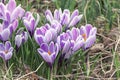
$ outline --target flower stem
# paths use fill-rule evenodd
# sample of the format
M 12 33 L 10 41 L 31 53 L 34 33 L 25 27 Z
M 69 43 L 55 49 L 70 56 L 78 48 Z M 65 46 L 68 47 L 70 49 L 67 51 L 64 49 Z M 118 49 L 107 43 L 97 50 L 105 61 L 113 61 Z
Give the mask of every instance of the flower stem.
M 3 58 L 4 66 L 4 67 L 7 72 L 8 65 L 8 61 L 5 61 Z
M 48 75 L 48 80 L 53 80 L 52 77 L 52 68 L 50 66 L 49 68 L 48 72 L 49 70 Z

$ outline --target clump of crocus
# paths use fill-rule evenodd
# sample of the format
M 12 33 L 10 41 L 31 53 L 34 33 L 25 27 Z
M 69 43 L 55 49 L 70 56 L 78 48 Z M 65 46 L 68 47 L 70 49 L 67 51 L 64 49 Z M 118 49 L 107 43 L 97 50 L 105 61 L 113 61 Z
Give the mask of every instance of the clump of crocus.
M 0 40 L 5 41 L 7 41 L 12 34 L 14 30 L 15 31 L 18 25 L 18 18 L 21 18 L 24 14 L 25 10 L 24 12 L 24 8 L 23 10 L 20 5 L 18 6 L 16 6 L 16 4 L 15 0 L 9 0 L 9 1 L 5 6 L 1 1 L 0 6 L 0 18 L 2 22 L 0 25 Z
M 45 15 L 47 19 L 50 23 L 50 25 L 48 24 L 44 25 L 46 26 L 41 26 L 41 27 L 36 29 L 35 32 L 34 37 L 37 43 L 39 44 L 40 48 L 39 47 L 38 51 L 45 61 L 51 65 L 52 65 L 56 57 L 55 55 L 53 59 L 52 57 L 53 57 L 51 50 L 55 52 L 56 54 L 61 53 L 59 62 L 62 59 L 67 59 L 75 53 L 82 48 L 85 50 L 93 45 L 96 39 L 96 34 L 97 30 L 94 26 L 93 28 L 92 25 L 88 24 L 84 26 L 81 26 L 79 30 L 79 28 L 75 28 L 74 26 L 81 20 L 82 16 L 83 15 L 79 15 L 79 11 L 77 10 L 75 10 L 70 16 L 70 11 L 67 9 L 65 9 L 62 13 L 61 9 L 57 10 L 57 8 L 54 12 L 54 17 L 49 9 L 45 13 Z M 52 44 L 53 45 L 57 44 L 57 48 L 58 49 L 52 48 Z M 70 29 L 70 28 L 72 25 L 73 27 Z M 64 33 L 64 28 L 65 28 L 65 32 Z M 65 27 L 63 27 L 64 25 Z M 56 51 L 57 50 L 57 53 Z
M 13 53 L 13 47 L 12 47 L 10 42 L 8 41 L 6 41 L 5 44 L 1 43 L 0 44 L 0 57 L 4 59 L 6 61 L 10 59 L 12 57 Z
M 23 21 L 25 26 L 29 32 L 29 33 L 31 37 L 34 33 L 34 31 L 39 21 L 39 14 L 37 14 L 37 19 L 35 21 L 35 18 L 34 18 L 32 13 L 30 12 L 26 12 L 25 16 L 23 17 Z
M 83 48 L 84 50 L 91 47 L 94 43 L 96 39 L 97 28 L 92 26 L 91 24 L 86 24 L 85 26 L 81 26 L 80 31 L 80 36 L 81 34 L 84 40 L 84 44 Z
M 28 40 L 28 36 L 27 32 L 23 31 L 19 33 L 15 36 L 15 44 L 17 47 L 17 49 L 24 43 Z
M 54 64 L 54 60 L 55 60 L 57 56 L 59 51 L 59 47 L 57 43 L 55 45 L 54 42 L 50 42 L 50 44 L 44 43 L 43 42 L 38 50 L 39 53 L 42 57 L 49 65 L 51 68 L 52 66 L 53 62 Z
M 5 5 L 2 3 L 0 3 L 0 8 L 1 6 L 0 11 L 0 15 L 1 13 L 0 18 L 1 19 L 7 21 L 9 23 L 13 22 L 14 21 L 19 17 L 20 19 L 24 14 L 25 11 L 22 7 L 21 9 L 21 5 L 16 6 L 16 1 L 14 0 L 9 0 L 9 2 Z
M 63 26 L 67 27 L 65 28 L 67 29 L 72 26 L 74 26 L 81 20 L 82 16 L 82 15 L 83 14 L 79 15 L 79 11 L 77 10 L 75 10 L 70 16 L 70 11 L 67 9 L 65 9 L 62 13 L 62 10 L 61 9 L 57 10 L 57 8 L 54 12 L 54 14 L 53 16 L 50 10 L 46 10 L 45 15 L 47 19 L 51 24 L 52 22 L 52 21 L 56 20 L 57 21 Z
M 50 41 L 54 41 L 55 43 L 57 36 L 57 32 L 54 28 L 50 28 L 50 26 L 51 25 L 47 24 L 46 25 L 39 28 L 36 28 L 35 32 L 34 37 L 37 43 L 40 45 L 43 43 L 50 43 Z

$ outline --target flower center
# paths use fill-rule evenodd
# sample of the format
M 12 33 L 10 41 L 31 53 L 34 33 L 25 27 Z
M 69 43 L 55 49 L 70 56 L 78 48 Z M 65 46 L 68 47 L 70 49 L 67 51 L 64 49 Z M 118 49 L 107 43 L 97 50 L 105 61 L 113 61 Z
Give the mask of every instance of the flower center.
M 48 54 L 51 55 L 51 53 L 52 52 L 48 51 Z
M 6 55 L 8 52 L 8 50 L 3 51 L 5 52 Z
M 87 36 L 84 32 L 84 34 L 82 34 L 82 36 L 86 42 Z

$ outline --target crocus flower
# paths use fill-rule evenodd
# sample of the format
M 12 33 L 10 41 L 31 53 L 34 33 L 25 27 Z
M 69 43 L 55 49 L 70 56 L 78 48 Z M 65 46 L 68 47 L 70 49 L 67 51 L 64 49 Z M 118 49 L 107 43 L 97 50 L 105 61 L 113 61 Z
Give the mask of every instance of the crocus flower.
M 11 34 L 12 30 L 11 27 L 12 29 L 12 25 L 9 25 L 8 28 L 5 28 L 3 24 L 0 24 L 0 40 L 4 41 L 8 40 Z
M 97 30 L 96 27 L 92 27 L 92 25 L 88 24 L 84 25 L 86 26 L 81 26 L 80 31 L 80 33 L 84 39 L 84 41 L 85 43 L 83 48 L 86 49 L 92 46 L 94 43 L 96 39 L 96 34 Z
M 50 10 L 46 10 L 45 15 L 47 19 L 51 24 L 53 22 L 51 21 L 57 20 L 60 24 L 64 26 L 65 24 L 66 28 L 66 29 L 72 26 L 74 26 L 81 20 L 82 16 L 83 15 L 79 15 L 79 11 L 77 10 L 75 10 L 70 16 L 70 11 L 67 9 L 65 9 L 62 13 L 61 9 L 57 10 L 57 8 L 54 12 L 54 18 Z
M 2 43 L 0 43 L 0 57 L 4 59 L 5 61 L 9 60 L 12 56 L 13 52 L 13 47 L 12 47 L 10 42 L 8 41 L 4 43 L 6 44 L 5 45 Z
M 31 36 L 34 34 L 34 31 L 39 21 L 39 15 L 37 13 L 37 19 L 35 21 L 35 18 L 34 18 L 32 13 L 30 12 L 26 12 L 25 16 L 23 17 L 23 21 L 25 26 L 29 32 Z
M 21 45 L 22 44 L 27 41 L 28 37 L 28 36 L 27 32 L 24 31 L 22 32 L 21 33 L 16 35 L 15 38 L 15 43 L 18 49 Z
M 54 28 L 57 32 L 57 34 L 60 34 L 62 31 L 62 25 L 57 21 L 55 20 L 51 22 L 51 28 Z
M 57 38 L 57 31 L 55 29 L 51 28 L 49 28 L 50 26 L 46 24 L 46 25 L 39 28 L 36 28 L 35 32 L 34 37 L 37 43 L 40 45 L 43 43 L 50 43 L 50 41 L 54 41 L 55 42 Z
M 72 28 L 72 30 L 67 30 L 66 33 L 64 33 L 59 36 L 58 37 L 57 42 L 59 43 L 62 54 L 65 59 L 67 58 L 67 59 L 78 50 L 84 45 L 84 40 L 82 36 L 81 37 L 80 32 L 78 28 Z
M 10 36 L 11 38 L 13 31 L 15 31 L 18 25 L 18 18 L 21 18 L 24 14 L 25 10 L 24 12 L 24 9 L 21 8 L 19 4 L 19 6 L 16 6 L 16 4 L 15 0 L 9 0 L 9 1 L 5 6 L 1 1 L 0 6 L 0 18 L 2 21 L 2 23 L 0 25 L 0 40 L 5 41 L 9 39 Z
M 62 55 L 60 56 L 64 57 L 69 51 L 71 47 L 70 38 L 70 37 L 67 33 L 63 33 L 59 35 L 57 39 L 57 42 L 59 46 L 60 50 L 62 53 Z
M 21 9 L 21 5 L 16 6 L 16 4 L 15 0 L 9 0 L 9 2 L 5 5 L 2 3 L 0 3 L 0 8 L 1 6 L 0 11 L 0 15 L 1 13 L 0 19 L 4 19 L 5 20 L 9 22 L 7 23 L 10 23 L 17 19 L 18 17 L 21 18 L 24 14 L 25 11 L 22 7 Z
M 67 30 L 67 32 L 65 33 L 69 34 L 70 38 L 70 48 L 68 52 L 66 53 L 64 58 L 67 59 L 71 56 L 82 47 L 83 47 L 84 43 L 84 40 L 82 36 L 81 36 L 78 28 L 74 28 L 73 26 L 72 30 Z
M 74 51 L 74 52 L 80 49 L 84 44 L 84 40 L 82 36 L 81 37 L 80 32 L 78 28 L 74 28 L 74 26 L 71 31 L 69 30 L 65 33 L 68 33 L 69 34 L 71 42 L 72 46 L 71 44 L 72 51 Z
M 53 66 L 51 65 L 55 62 L 54 61 L 56 58 L 58 54 L 59 50 L 58 44 L 56 43 L 55 45 L 54 42 L 50 42 L 49 46 L 47 43 L 45 43 L 41 44 L 40 48 L 38 50 L 39 53 L 42 57 L 49 65 L 51 67 Z

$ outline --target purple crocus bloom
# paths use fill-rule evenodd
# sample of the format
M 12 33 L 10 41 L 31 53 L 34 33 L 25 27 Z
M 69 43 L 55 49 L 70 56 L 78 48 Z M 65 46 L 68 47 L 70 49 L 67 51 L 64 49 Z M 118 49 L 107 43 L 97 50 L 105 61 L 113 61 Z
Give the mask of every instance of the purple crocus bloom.
M 92 27 L 92 25 L 88 24 L 84 25 L 86 26 L 81 26 L 80 31 L 80 33 L 84 39 L 84 41 L 85 43 L 83 48 L 86 49 L 92 46 L 94 43 L 96 39 L 97 28 L 96 27 Z
M 40 45 L 43 43 L 50 43 L 50 41 L 54 41 L 55 43 L 57 36 L 57 31 L 55 29 L 51 28 L 49 28 L 50 26 L 48 24 L 39 28 L 36 28 L 35 32 L 34 37 L 37 43 Z
M 0 57 L 4 59 L 5 61 L 9 60 L 12 56 L 13 52 L 13 47 L 11 47 L 11 43 L 8 41 L 4 43 L 6 44 L 5 45 L 2 43 L 0 43 Z
M 59 35 L 57 39 L 57 42 L 62 53 L 62 55 L 60 56 L 64 57 L 69 51 L 71 47 L 70 37 L 67 33 L 63 33 Z
M 62 31 L 62 25 L 57 21 L 55 20 L 51 22 L 51 28 L 55 28 L 53 29 L 57 30 L 57 34 L 60 34 Z
M 21 33 L 16 35 L 15 38 L 15 43 L 18 49 L 21 45 L 22 44 L 28 40 L 28 36 L 27 32 L 24 31 L 22 32 Z
M 4 41 L 8 40 L 11 34 L 12 30 L 11 27 L 12 29 L 12 25 L 9 25 L 8 28 L 5 28 L 3 24 L 0 24 L 0 40 Z
M 77 10 L 75 10 L 70 16 L 70 11 L 67 9 L 65 9 L 62 13 L 61 9 L 57 10 L 57 8 L 54 12 L 54 18 L 50 10 L 46 10 L 45 15 L 47 19 L 51 24 L 53 22 L 51 21 L 57 20 L 60 24 L 64 26 L 65 24 L 66 28 L 66 29 L 72 26 L 74 26 L 81 20 L 82 16 L 83 15 L 79 15 L 79 11 Z
M 71 39 L 71 46 L 73 52 L 74 50 L 74 52 L 80 49 L 84 44 L 84 40 L 82 36 L 81 36 L 78 28 L 74 28 L 74 26 L 71 31 L 69 30 L 65 33 L 68 33 L 71 38 L 70 41 Z
M 0 19 L 7 21 L 9 23 L 13 22 L 15 20 L 19 17 L 20 19 L 24 14 L 25 11 L 22 7 L 21 9 L 21 5 L 16 6 L 16 4 L 15 0 L 9 0 L 8 4 L 4 5 L 3 3 L 0 3 L 0 8 L 1 6 L 0 11 Z
M 20 5 L 18 6 L 16 6 L 16 4 L 15 0 L 9 0 L 9 1 L 5 6 L 1 1 L 0 6 L 0 18 L 2 21 L 2 23 L 0 25 L 0 40 L 5 41 L 9 39 L 10 36 L 11 38 L 13 31 L 15 31 L 18 25 L 18 18 L 21 18 L 24 14 L 25 10 L 24 12 L 24 8 L 23 10 Z
M 45 43 L 41 44 L 40 48 L 38 50 L 39 53 L 42 57 L 49 65 L 51 67 L 53 66 L 51 65 L 55 62 L 54 61 L 56 58 L 58 54 L 59 50 L 58 44 L 56 43 L 55 45 L 54 42 L 50 42 L 49 46 L 47 43 Z
M 6 18 L 6 10 L 7 10 L 5 5 L 1 2 L 0 3 L 0 19 L 5 20 Z
M 84 40 L 82 36 L 81 37 L 80 32 L 78 28 L 72 28 L 72 30 L 67 30 L 66 33 L 63 33 L 59 36 L 58 37 L 57 41 L 60 46 L 60 48 L 62 52 L 63 57 L 66 59 L 67 57 L 67 59 L 78 50 L 84 45 Z
M 83 47 L 84 43 L 84 40 L 82 36 L 81 36 L 78 28 L 74 28 L 74 26 L 71 31 L 69 30 L 68 29 L 66 33 L 69 34 L 70 38 L 70 48 L 68 52 L 66 54 L 64 58 L 67 59 L 71 56 L 82 47 Z
M 26 12 L 25 16 L 23 17 L 23 21 L 25 26 L 29 32 L 31 36 L 34 34 L 34 31 L 39 21 L 39 14 L 37 14 L 37 18 L 36 21 L 31 12 Z

